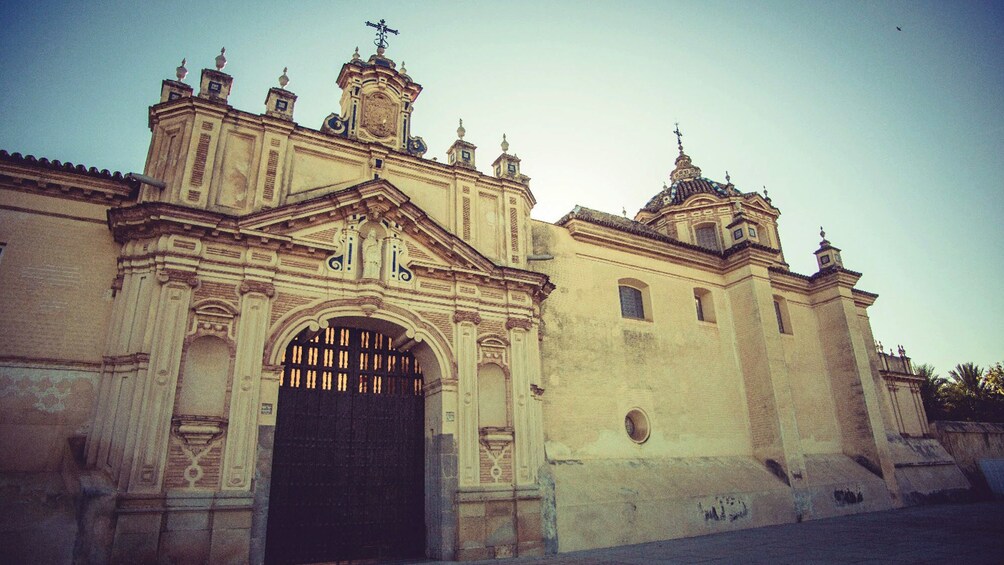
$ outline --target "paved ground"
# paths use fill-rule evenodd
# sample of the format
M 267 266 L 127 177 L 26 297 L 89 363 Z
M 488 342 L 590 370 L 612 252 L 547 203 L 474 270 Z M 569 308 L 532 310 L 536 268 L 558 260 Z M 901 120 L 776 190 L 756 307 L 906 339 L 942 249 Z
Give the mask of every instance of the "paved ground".
M 563 554 L 547 557 L 475 562 L 485 564 L 544 563 L 566 565 L 664 564 L 686 563 L 815 564 L 879 563 L 886 564 L 920 563 L 955 564 L 1004 564 L 1004 500 L 969 504 L 924 506 L 733 532 L 699 537 Z

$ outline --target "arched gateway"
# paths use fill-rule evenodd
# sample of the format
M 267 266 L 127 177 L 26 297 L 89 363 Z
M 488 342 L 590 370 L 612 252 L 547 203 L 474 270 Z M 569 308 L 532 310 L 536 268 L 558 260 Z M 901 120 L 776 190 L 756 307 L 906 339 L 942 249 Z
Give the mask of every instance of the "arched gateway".
M 377 331 L 333 324 L 320 330 L 305 329 L 287 345 L 280 379 L 270 488 L 265 560 L 269 563 L 293 563 L 423 556 L 425 544 L 423 425 L 424 412 L 423 379 L 419 361 L 409 352 L 398 349 L 393 337 Z

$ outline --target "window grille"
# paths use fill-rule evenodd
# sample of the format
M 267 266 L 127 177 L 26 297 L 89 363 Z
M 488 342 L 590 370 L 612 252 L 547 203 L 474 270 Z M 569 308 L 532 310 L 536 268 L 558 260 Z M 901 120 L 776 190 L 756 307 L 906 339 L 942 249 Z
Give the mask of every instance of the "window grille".
M 628 318 L 641 319 L 645 318 L 642 294 L 641 290 L 632 287 L 624 286 L 619 286 L 621 310 L 622 317 Z

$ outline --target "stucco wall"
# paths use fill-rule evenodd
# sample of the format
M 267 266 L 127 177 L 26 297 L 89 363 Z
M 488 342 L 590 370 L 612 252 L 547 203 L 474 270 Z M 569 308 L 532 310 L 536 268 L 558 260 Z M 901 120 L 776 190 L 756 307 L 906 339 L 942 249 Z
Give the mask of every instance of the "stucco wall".
M 541 308 L 545 329 L 541 348 L 544 395 L 544 426 L 547 455 L 550 459 L 687 457 L 704 456 L 751 455 L 745 393 L 736 355 L 731 309 L 719 279 L 694 269 L 667 265 L 604 248 L 576 243 L 564 230 L 551 226 L 550 251 L 557 258 L 541 266 L 557 287 Z M 617 280 L 631 278 L 646 284 L 651 312 L 646 321 L 621 317 Z M 652 431 L 648 441 L 638 446 L 625 434 L 624 417 L 633 406 L 646 411 Z M 697 321 L 693 288 L 707 288 L 714 294 L 717 323 Z

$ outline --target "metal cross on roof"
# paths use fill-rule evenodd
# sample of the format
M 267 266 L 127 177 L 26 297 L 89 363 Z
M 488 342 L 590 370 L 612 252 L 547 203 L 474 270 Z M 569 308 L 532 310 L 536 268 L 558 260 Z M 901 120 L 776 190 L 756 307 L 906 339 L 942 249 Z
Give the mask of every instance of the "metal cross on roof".
M 681 154 L 683 153 L 682 138 L 682 134 L 679 129 L 679 122 L 675 123 L 676 129 L 675 127 L 674 133 L 676 134 L 678 141 L 678 147 Z
M 381 19 L 377 24 L 367 21 L 366 25 L 377 29 L 377 39 L 373 41 L 377 47 L 384 50 L 388 45 L 386 38 L 387 33 L 398 35 L 400 31 L 389 28 L 386 25 L 385 19 Z

